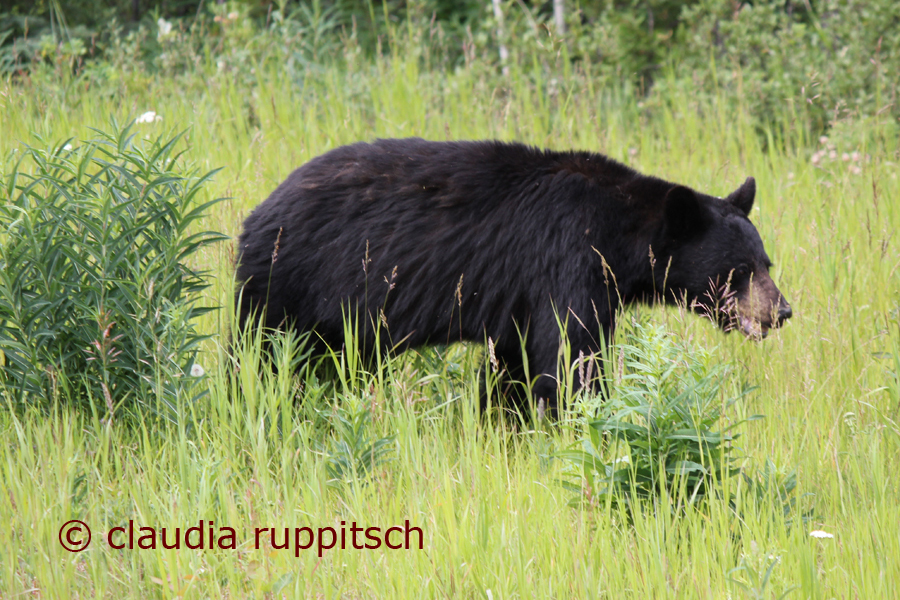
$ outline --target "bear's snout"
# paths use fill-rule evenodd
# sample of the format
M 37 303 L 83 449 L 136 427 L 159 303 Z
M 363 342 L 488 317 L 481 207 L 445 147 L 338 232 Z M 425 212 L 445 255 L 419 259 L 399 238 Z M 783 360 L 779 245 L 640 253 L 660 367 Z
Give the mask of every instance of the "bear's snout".
M 789 303 L 781 296 L 777 312 L 777 317 L 774 323 L 774 327 L 781 327 L 788 318 L 789 320 L 792 316 L 792 309 Z
M 788 318 L 792 318 L 792 309 L 766 271 L 762 272 L 752 279 L 750 286 L 742 293 L 737 294 L 736 302 L 734 306 L 736 310 L 736 317 L 742 332 L 748 337 L 758 340 L 765 339 L 770 329 L 780 328 Z

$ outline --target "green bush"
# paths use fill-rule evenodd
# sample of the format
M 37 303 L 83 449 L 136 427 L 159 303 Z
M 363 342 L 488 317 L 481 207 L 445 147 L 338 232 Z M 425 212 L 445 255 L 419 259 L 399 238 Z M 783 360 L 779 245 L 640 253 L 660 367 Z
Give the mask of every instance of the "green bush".
M 635 322 L 621 332 L 625 339 L 612 350 L 618 365 L 618 381 L 612 384 L 612 397 L 598 406 L 599 418 L 588 423 L 589 435 L 583 440 L 582 449 L 559 452 L 559 457 L 579 468 L 578 481 L 566 485 L 578 494 L 573 502 L 603 505 L 607 502 L 629 506 L 636 500 L 651 500 L 667 494 L 679 504 L 692 503 L 711 494 L 722 481 L 737 472 L 731 456 L 737 434 L 730 433 L 739 423 L 727 424 L 727 411 L 750 390 L 735 383 L 730 367 L 716 362 L 716 353 L 676 340 L 661 327 Z
M 322 448 L 327 457 L 326 469 L 330 486 L 339 489 L 344 485 L 354 481 L 365 483 L 368 476 L 372 475 L 376 468 L 388 460 L 390 454 L 394 449 L 394 436 L 376 438 L 370 431 L 372 416 L 371 410 L 352 398 L 346 407 L 337 407 L 330 410 L 327 415 L 333 424 L 334 432 L 330 445 Z
M 739 100 L 759 117 L 770 121 L 788 117 L 783 105 L 791 101 L 808 114 L 814 125 L 822 129 L 831 122 L 851 114 L 873 115 L 885 110 L 898 115 L 896 91 L 900 85 L 900 4 L 892 0 L 821 0 L 817 2 L 797 3 L 769 0 L 738 4 L 728 0 L 704 0 L 684 9 L 676 46 L 670 58 L 680 79 L 696 88 L 710 92 L 718 89 Z
M 195 331 L 192 321 L 211 308 L 197 306 L 197 293 L 208 286 L 203 274 L 188 263 L 197 250 L 225 237 L 213 232 L 194 232 L 192 227 L 217 200 L 199 201 L 203 185 L 214 173 L 200 174 L 184 167 L 176 148 L 180 136 L 139 141 L 131 126 L 120 128 L 113 123 L 113 133 L 97 132 L 98 138 L 73 149 L 68 142 L 45 148 L 26 146 L 22 156 L 0 180 L 0 349 L 5 354 L 0 383 L 15 404 L 48 409 L 56 402 L 84 409 L 99 406 L 108 419 L 121 412 L 150 411 L 172 419 L 177 413 L 179 403 L 196 393 L 195 378 L 190 376 L 198 346 L 204 338 Z

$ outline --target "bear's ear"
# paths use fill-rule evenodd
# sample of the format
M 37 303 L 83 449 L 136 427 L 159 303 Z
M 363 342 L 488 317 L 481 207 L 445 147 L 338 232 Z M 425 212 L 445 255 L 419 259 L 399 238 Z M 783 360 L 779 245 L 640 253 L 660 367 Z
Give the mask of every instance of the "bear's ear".
M 669 238 L 685 239 L 691 237 L 704 229 L 706 225 L 706 213 L 694 191 L 684 186 L 675 186 L 668 191 L 665 200 L 665 220 Z
M 749 215 L 751 209 L 755 198 L 756 188 L 755 179 L 749 176 L 740 187 L 725 199 L 742 211 L 745 215 Z

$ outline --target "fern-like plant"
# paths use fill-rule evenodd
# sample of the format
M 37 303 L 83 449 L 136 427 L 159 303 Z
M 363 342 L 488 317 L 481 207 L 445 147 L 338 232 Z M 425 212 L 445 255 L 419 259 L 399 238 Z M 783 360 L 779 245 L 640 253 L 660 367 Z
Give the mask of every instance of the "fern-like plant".
M 194 319 L 212 308 L 198 306 L 198 293 L 208 286 L 205 274 L 190 263 L 197 250 L 224 238 L 223 234 L 195 230 L 198 221 L 217 200 L 202 200 L 201 190 L 213 173 L 202 174 L 183 165 L 182 155 L 176 151 L 181 135 L 151 140 L 138 139 L 131 125 L 120 128 L 114 121 L 111 133 L 95 130 L 96 138 L 72 149 L 71 140 L 54 145 L 26 146 L 20 158 L 0 176 L 0 347 L 4 358 L 0 383 L 14 404 L 48 409 L 55 403 L 103 411 L 105 418 L 138 410 L 172 418 L 177 414 L 179 402 L 197 393 L 190 373 L 202 336 L 194 328 Z

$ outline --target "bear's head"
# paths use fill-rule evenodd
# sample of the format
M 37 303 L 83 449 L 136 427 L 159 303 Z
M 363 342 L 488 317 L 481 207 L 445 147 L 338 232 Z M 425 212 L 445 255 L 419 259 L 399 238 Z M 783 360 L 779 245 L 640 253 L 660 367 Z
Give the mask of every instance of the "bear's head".
M 770 329 L 781 326 L 793 313 L 790 306 L 771 278 L 769 270 L 772 265 L 757 230 L 748 218 L 755 197 L 756 185 L 751 176 L 734 192 L 724 199 L 703 195 L 683 186 L 671 187 L 666 196 L 660 244 L 667 254 L 665 274 L 656 269 L 655 274 L 660 289 L 665 289 L 667 301 L 685 303 L 694 311 L 712 318 L 725 331 L 740 329 L 746 336 L 756 339 L 764 338 Z

